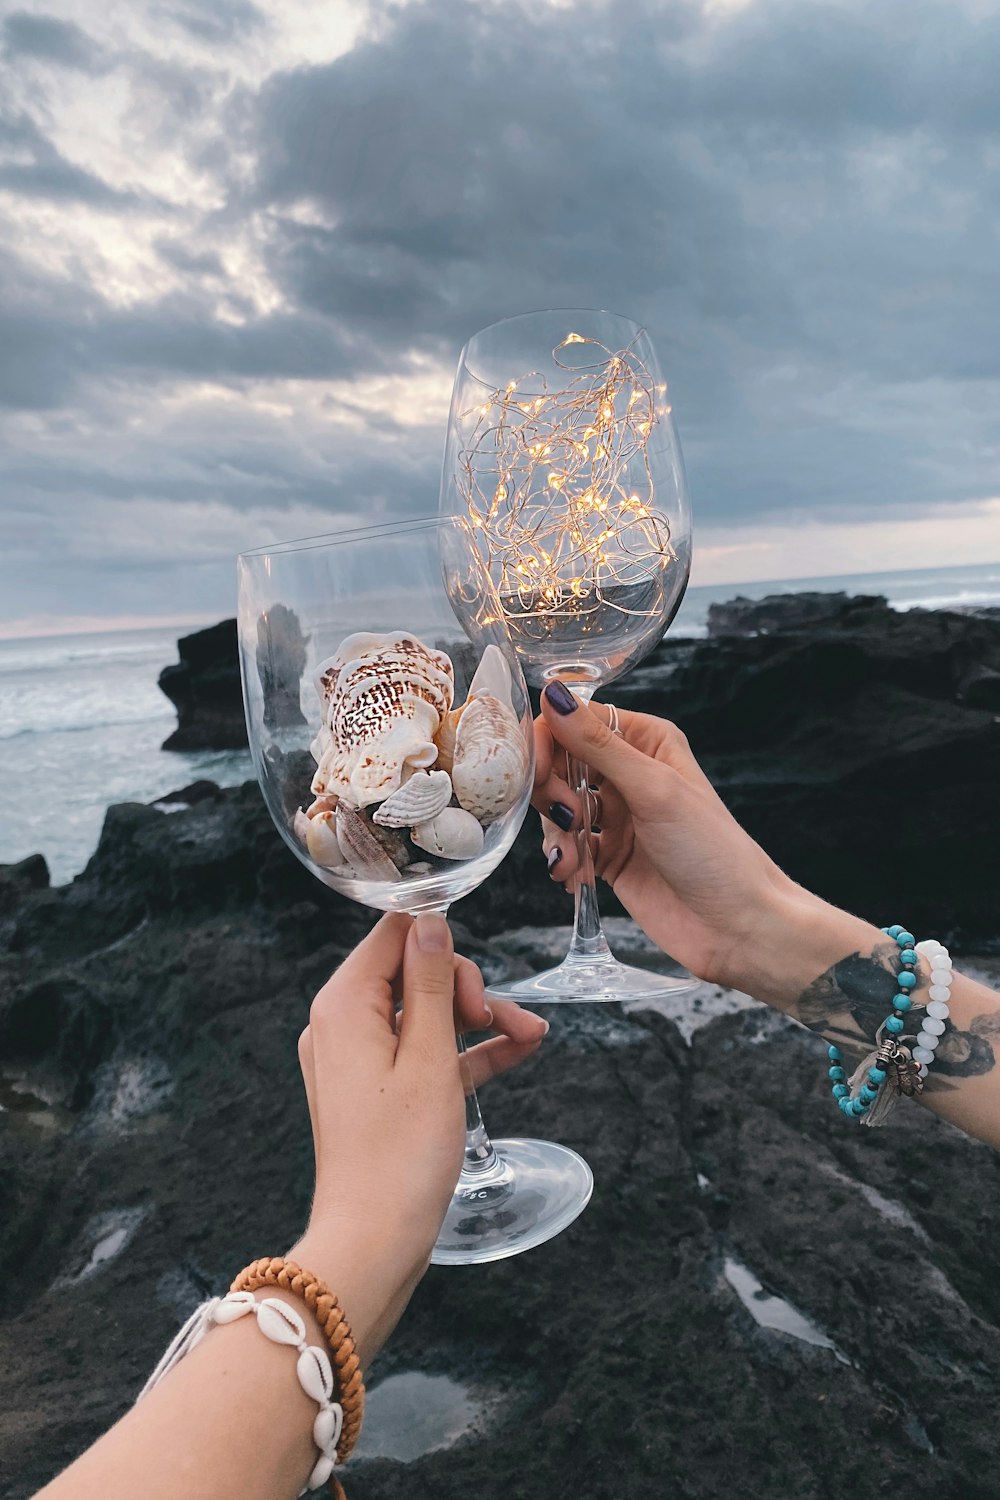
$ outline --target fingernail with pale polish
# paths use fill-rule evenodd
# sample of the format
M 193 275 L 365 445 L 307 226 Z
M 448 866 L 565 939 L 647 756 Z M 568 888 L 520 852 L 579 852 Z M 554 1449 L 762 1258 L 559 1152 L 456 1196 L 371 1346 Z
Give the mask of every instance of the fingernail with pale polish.
M 563 855 L 562 849 L 555 845 L 549 852 L 547 858 L 547 864 L 550 872 L 561 859 Z
M 446 919 L 439 913 L 425 913 L 417 916 L 415 921 L 417 945 L 423 952 L 444 952 L 450 945 L 450 935 Z
M 572 693 L 563 683 L 556 681 L 547 685 L 544 691 L 546 699 L 557 712 L 565 716 L 575 711 L 579 705 L 578 701 Z
M 562 831 L 567 832 L 572 828 L 574 817 L 572 809 L 561 802 L 555 802 L 549 806 L 548 813 L 550 820 L 558 826 Z

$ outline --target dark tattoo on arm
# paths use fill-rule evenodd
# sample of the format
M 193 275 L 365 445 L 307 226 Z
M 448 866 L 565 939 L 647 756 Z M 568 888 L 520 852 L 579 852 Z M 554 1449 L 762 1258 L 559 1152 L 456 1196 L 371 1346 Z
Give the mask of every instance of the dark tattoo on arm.
M 891 1010 L 893 996 L 897 993 L 895 960 L 899 951 L 894 943 L 877 945 L 869 956 L 854 952 L 838 962 L 810 984 L 791 1011 L 809 1028 L 822 1033 L 858 1059 L 875 1045 L 876 1030 Z M 957 1086 L 945 1080 L 981 1076 L 996 1067 L 995 1039 L 1000 1038 L 1000 1012 L 977 1016 L 966 1030 L 958 1030 L 949 1018 L 936 1053 L 935 1062 L 924 1087 L 944 1092 Z M 923 980 L 912 993 L 913 1005 L 908 1014 L 904 1038 L 911 1046 L 926 1014 L 925 986 Z

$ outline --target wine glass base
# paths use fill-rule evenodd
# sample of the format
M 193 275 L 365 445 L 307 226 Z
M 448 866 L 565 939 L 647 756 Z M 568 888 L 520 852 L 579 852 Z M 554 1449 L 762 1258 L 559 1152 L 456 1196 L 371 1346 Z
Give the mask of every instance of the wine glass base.
M 516 981 L 486 985 L 488 995 L 525 1003 L 598 1003 L 654 1000 L 687 992 L 695 988 L 698 981 L 687 975 L 668 976 L 621 962 L 612 955 L 596 958 L 568 958 L 556 967 Z
M 577 1153 L 560 1144 L 534 1139 L 494 1140 L 495 1163 L 481 1170 L 463 1171 L 431 1257 L 432 1265 L 478 1264 L 514 1256 L 553 1238 L 572 1223 L 589 1203 L 593 1188 L 593 1175 L 589 1166 Z

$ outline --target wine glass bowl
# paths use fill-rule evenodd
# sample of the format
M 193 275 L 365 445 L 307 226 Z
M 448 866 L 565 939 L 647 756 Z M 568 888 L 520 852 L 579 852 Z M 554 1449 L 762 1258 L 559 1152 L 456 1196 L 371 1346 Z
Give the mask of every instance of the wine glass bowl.
M 561 679 L 584 701 L 643 659 L 663 637 L 683 598 L 690 571 L 690 518 L 684 468 L 665 381 L 649 336 L 638 324 L 609 312 L 575 309 L 530 313 L 502 321 L 472 336 L 461 353 L 454 385 L 442 471 L 441 512 L 464 519 L 491 579 L 507 629 L 528 681 L 539 688 Z M 490 988 L 496 994 L 541 1002 L 655 999 L 691 987 L 691 981 L 649 973 L 617 962 L 601 930 L 593 868 L 587 767 L 570 760 L 566 772 L 583 808 L 573 939 L 565 962 L 541 975 Z
M 682 462 L 664 379 L 647 333 L 635 323 L 612 314 L 569 310 L 530 314 L 508 319 L 472 337 L 461 354 L 453 392 L 442 477 L 442 513 L 467 517 L 499 598 L 510 635 L 529 682 L 539 686 L 552 679 L 589 684 L 591 691 L 623 674 L 655 646 L 679 607 L 690 569 L 690 527 Z
M 253 760 L 266 805 L 283 840 L 318 880 L 356 901 L 382 911 L 439 912 L 480 885 L 504 858 L 522 824 L 533 784 L 534 740 L 528 691 L 489 578 L 462 518 L 410 521 L 261 548 L 240 556 L 238 629 L 247 725 Z M 574 1151 L 544 1140 L 489 1141 L 467 1069 L 465 1164 L 432 1259 L 441 1264 L 486 1261 L 513 1255 L 551 1237 L 574 1220 L 589 1200 L 593 1182 L 589 1167 Z
M 270 547 L 241 556 L 240 646 L 251 753 L 265 800 L 284 841 L 320 881 L 361 903 L 381 910 L 436 911 L 476 889 L 505 857 L 521 825 L 530 798 L 533 758 L 530 705 L 521 669 L 500 621 L 475 622 L 475 642 L 467 637 L 451 609 L 451 596 L 489 593 L 489 579 L 475 576 L 478 560 L 471 552 L 458 572 L 458 546 L 439 548 L 440 525 L 418 521 L 355 536 Z M 348 739 L 338 766 L 330 715 Z

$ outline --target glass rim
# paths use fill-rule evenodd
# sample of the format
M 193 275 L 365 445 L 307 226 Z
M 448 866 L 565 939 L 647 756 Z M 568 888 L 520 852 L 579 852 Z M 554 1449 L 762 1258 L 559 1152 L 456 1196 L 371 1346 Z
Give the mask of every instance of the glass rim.
M 390 532 L 407 534 L 421 530 L 446 525 L 453 526 L 460 523 L 460 517 L 438 514 L 411 518 L 399 518 L 363 527 L 356 527 L 268 544 L 240 551 L 237 555 L 237 561 L 263 558 L 267 556 L 302 550 L 314 550 L 341 545 Z
M 489 333 L 516 323 L 549 315 L 561 315 L 568 318 L 595 316 L 613 318 L 631 330 L 629 347 L 643 336 L 649 338 L 647 326 L 627 316 L 606 308 L 585 307 L 549 307 L 512 315 L 485 326 L 474 333 L 465 341 L 459 356 L 459 365 L 474 382 L 486 389 L 495 389 L 495 383 L 486 381 L 471 368 L 468 358 L 468 352 L 474 341 Z

